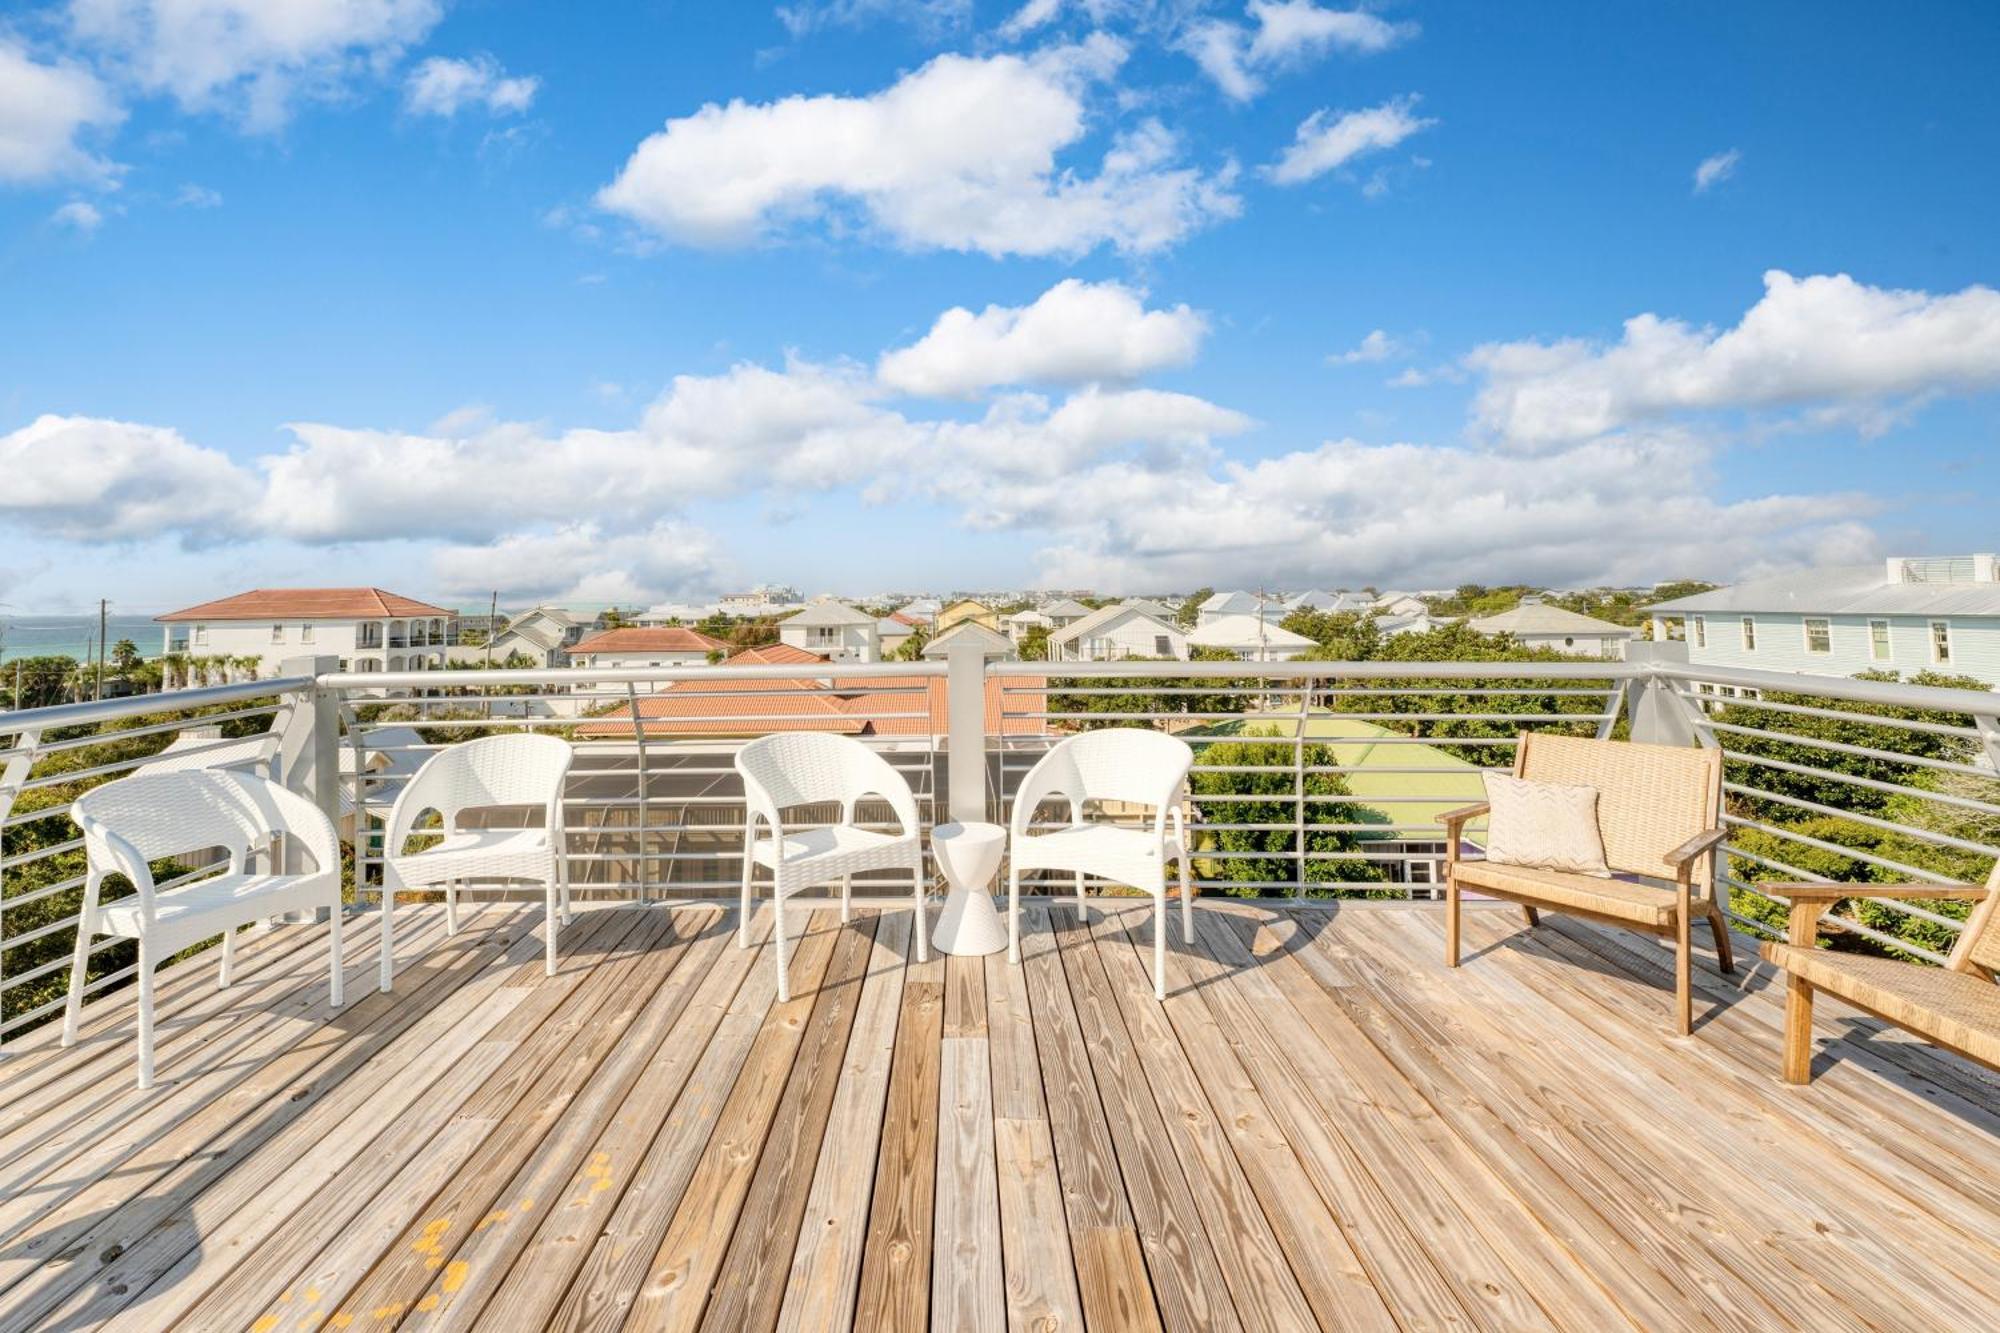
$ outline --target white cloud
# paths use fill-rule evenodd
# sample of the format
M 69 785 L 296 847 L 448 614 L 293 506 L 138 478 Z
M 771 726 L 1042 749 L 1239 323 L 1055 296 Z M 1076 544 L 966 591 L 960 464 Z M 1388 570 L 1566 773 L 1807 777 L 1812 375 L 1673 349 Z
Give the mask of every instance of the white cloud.
M 254 500 L 254 484 L 226 455 L 193 444 L 171 429 L 98 418 L 49 414 L 0 437 L 0 473 L 8 482 L 0 491 L 0 517 L 46 535 L 82 541 L 103 541 L 147 537 L 166 530 L 220 535 L 240 530 L 245 509 Z
M 492 56 L 481 54 L 469 60 L 434 56 L 421 62 L 408 76 L 405 83 L 405 106 L 410 113 L 452 117 L 467 106 L 481 106 L 493 114 L 526 112 L 540 87 L 540 79 L 532 76 L 509 76 Z
M 1366 154 L 1395 147 L 1409 137 L 1437 123 L 1434 119 L 1418 117 L 1414 111 L 1417 98 L 1410 94 L 1372 108 L 1335 115 L 1328 109 L 1317 110 L 1298 126 L 1294 141 L 1266 173 L 1276 184 L 1293 185 L 1309 181 Z
M 1268 73 L 1309 64 L 1337 48 L 1358 56 L 1378 53 L 1417 33 L 1415 23 L 1392 23 L 1364 10 L 1331 10 L 1305 0 L 1252 0 L 1245 12 L 1255 25 L 1254 30 L 1226 20 L 1210 19 L 1190 25 L 1178 44 L 1191 55 L 1228 98 L 1247 102 L 1263 91 Z
M 60 205 L 51 215 L 50 220 L 53 224 L 85 234 L 93 233 L 103 222 L 103 213 L 89 201 L 73 200 Z
M 1733 177 L 1741 159 L 1740 150 L 1732 148 L 1727 151 L 1712 155 L 1699 163 L 1693 175 L 1693 192 L 1697 194 L 1705 193 L 1713 186 Z
M 1063 0 L 1026 0 L 998 28 L 998 33 L 1003 39 L 1014 40 L 1046 25 L 1056 17 L 1062 8 Z
M 1340 441 L 1250 462 L 1172 471 L 1117 462 L 1050 483 L 1004 489 L 989 502 L 1059 536 L 1043 553 L 1040 575 L 1051 586 L 1191 586 L 1195 584 L 1308 583 L 1336 570 L 1349 581 L 1427 585 L 1480 581 L 1631 583 L 1656 579 L 1662 570 L 1749 573 L 1770 565 L 1869 559 L 1877 554 L 1873 536 L 1862 522 L 1872 503 L 1861 497 L 1776 495 L 1733 503 L 1715 502 L 1706 449 L 1694 441 L 1666 437 L 1592 442 L 1552 458 L 1530 459 L 1466 447 Z M 1421 517 L 1413 517 L 1412 478 L 1421 478 Z
M 1114 73 L 1126 57 L 1123 44 L 1100 34 L 1082 43 L 1025 56 L 941 56 L 870 97 L 794 96 L 770 103 L 709 104 L 645 139 L 596 202 L 668 240 L 706 246 L 740 245 L 799 221 L 827 221 L 837 226 L 850 214 L 897 246 L 1003 254 L 1077 255 L 1104 243 L 1135 254 L 1160 250 L 1239 208 L 1227 170 L 1211 174 L 1177 164 L 1175 136 L 1153 120 L 1118 134 L 1093 175 L 1057 163 L 1057 156 L 1087 134 L 1085 92 Z
M 1379 363 L 1404 354 L 1407 350 L 1403 343 L 1382 329 L 1374 329 L 1364 336 L 1355 347 L 1345 352 L 1332 354 L 1327 359 L 1330 364 L 1366 364 Z
M 1029 305 L 948 312 L 923 338 L 876 363 L 802 361 L 678 377 L 624 429 L 559 429 L 498 419 L 482 406 L 454 410 L 420 433 L 299 422 L 289 447 L 240 464 L 157 426 L 47 416 L 0 440 L 0 475 L 25 479 L 0 495 L 0 522 L 73 540 L 236 537 L 285 544 L 366 543 L 375 553 L 409 550 L 413 532 L 435 544 L 437 580 L 457 595 L 500 585 L 519 595 L 626 601 L 712 587 L 720 576 L 719 540 L 694 525 L 704 503 L 754 498 L 768 516 L 795 513 L 810 495 L 838 495 L 840 505 L 935 505 L 971 529 L 1018 534 L 1049 582 L 1107 587 L 1322 579 L 1427 584 L 1482 580 L 1634 582 L 1678 570 L 1733 577 L 1788 563 L 1872 558 L 1874 497 L 1775 492 L 1728 503 L 1714 498 L 1722 433 L 1664 420 L 1656 399 L 1623 397 L 1585 423 L 1558 416 L 1556 433 L 1530 410 L 1535 376 L 1673 387 L 1673 408 L 1778 393 L 1809 411 L 1843 413 L 1867 400 L 2000 383 L 2000 295 L 1979 287 L 1945 298 L 1774 276 L 1767 300 L 1727 334 L 1683 330 L 1673 358 L 1622 365 L 1620 348 L 1520 343 L 1482 349 L 1454 372 L 1485 375 L 1474 419 L 1489 429 L 1460 444 L 1331 442 L 1308 448 L 1226 447 L 1257 427 L 1246 413 L 1193 395 L 1122 382 L 1177 359 L 1199 334 L 1147 321 L 1191 312 L 1146 308 L 1138 294 L 1108 285 L 1062 284 Z M 1087 322 L 1104 345 L 1046 348 L 1029 333 L 1072 301 L 1116 316 Z M 891 380 L 977 395 L 981 410 L 930 415 L 888 401 Z M 1838 353 L 1804 355 L 1772 331 L 1831 330 Z M 1066 396 L 1020 391 L 1015 383 L 1094 375 Z M 1357 347 L 1363 362 L 1392 340 L 1386 333 Z
M 858 27 L 883 19 L 903 22 L 934 38 L 966 26 L 972 17 L 972 0 L 799 0 L 795 3 L 777 6 L 776 15 L 793 39 L 805 37 L 817 30 L 835 26 Z
M 0 183 L 36 183 L 64 179 L 105 180 L 115 175 L 117 167 L 80 146 L 78 138 L 91 130 L 116 126 L 125 114 L 103 84 L 85 69 L 68 63 L 44 64 L 32 60 L 23 49 L 0 38 Z
M 980 314 L 960 306 L 942 313 L 925 336 L 912 345 L 885 353 L 878 363 L 878 378 L 894 391 L 921 396 L 965 396 L 1000 385 L 1133 380 L 1160 369 L 1188 364 L 1194 359 L 1207 328 L 1206 319 L 1185 304 L 1169 309 L 1146 310 L 1142 294 L 1115 282 L 1093 284 L 1072 278 L 1061 281 L 1027 306 L 988 305 Z
M 640 531 L 613 533 L 589 522 L 506 536 L 490 543 L 453 545 L 440 548 L 432 557 L 433 576 L 443 596 L 469 597 L 497 589 L 512 597 L 535 601 L 629 604 L 703 595 L 721 584 L 722 566 L 712 534 L 685 523 L 664 520 Z
M 221 206 L 224 198 L 219 191 L 193 183 L 183 185 L 174 197 L 174 206 L 201 209 L 209 209 Z
M 1620 341 L 1607 347 L 1576 339 L 1489 344 L 1473 351 L 1466 365 L 1487 378 L 1474 404 L 1474 421 L 1515 448 L 1538 450 L 1681 412 L 1756 409 L 1812 404 L 1857 408 L 1940 392 L 1972 392 L 2000 387 L 2000 291 L 1977 285 L 1949 294 L 1870 287 L 1844 275 L 1797 277 L 1776 270 L 1765 274 L 1765 293 L 1734 328 L 1719 331 L 1648 313 L 1627 320 Z
M 339 97 L 355 80 L 381 78 L 407 48 L 426 37 L 442 15 L 442 0 L 69 0 L 69 26 L 79 41 L 103 51 L 140 89 L 170 94 L 187 110 L 227 109 L 255 131 L 280 129 L 298 97 Z

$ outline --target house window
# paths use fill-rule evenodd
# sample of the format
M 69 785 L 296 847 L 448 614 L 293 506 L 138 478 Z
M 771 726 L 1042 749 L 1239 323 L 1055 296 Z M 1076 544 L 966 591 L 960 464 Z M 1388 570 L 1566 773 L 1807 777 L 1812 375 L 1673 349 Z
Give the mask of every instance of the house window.
M 197 646 L 207 646 L 209 641 L 208 627 L 202 624 L 198 624 L 193 627 L 193 643 Z
M 283 624 L 273 624 L 271 631 L 271 643 L 276 644 L 281 644 L 285 643 L 285 632 Z
M 1756 631 L 1755 622 L 1753 617 L 1746 616 L 1741 619 L 1741 639 L 1743 651 L 1748 652 L 1756 652 Z
M 1952 659 L 1952 650 L 1949 621 L 1932 621 L 1930 625 L 1931 645 L 1931 659 L 1933 663 L 1941 665 L 1949 664 Z
M 1705 617 L 1697 616 L 1692 619 L 1693 640 L 1695 647 L 1706 648 L 1706 628 Z
M 838 627 L 808 627 L 807 644 L 813 647 L 832 647 L 840 644 L 840 632 Z
M 1870 652 L 1871 660 L 1879 662 L 1890 661 L 1892 654 L 1890 623 L 1884 619 L 1869 620 Z
M 1830 621 L 1824 618 L 1806 618 L 1804 622 L 1805 651 L 1814 654 L 1825 654 L 1831 652 Z
M 1169 636 L 1163 635 L 1157 635 L 1154 639 L 1154 652 L 1156 656 L 1164 658 L 1172 656 L 1171 640 Z
M 315 643 L 315 626 L 310 623 L 300 625 L 300 637 L 299 641 L 303 644 Z

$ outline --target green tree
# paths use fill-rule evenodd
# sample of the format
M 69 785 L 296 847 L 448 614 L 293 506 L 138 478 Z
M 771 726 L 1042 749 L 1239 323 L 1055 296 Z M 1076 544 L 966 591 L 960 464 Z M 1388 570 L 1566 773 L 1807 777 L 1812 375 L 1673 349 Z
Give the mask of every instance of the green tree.
M 1246 729 L 1244 738 L 1203 745 L 1189 786 L 1206 828 L 1198 837 L 1197 857 L 1202 878 L 1241 885 L 1224 890 L 1231 895 L 1253 897 L 1271 894 L 1273 885 L 1298 885 L 1304 896 L 1333 896 L 1337 890 L 1311 886 L 1387 880 L 1382 864 L 1340 854 L 1360 850 L 1364 837 L 1346 826 L 1381 821 L 1373 812 L 1344 798 L 1351 795 L 1341 774 L 1305 772 L 1301 780 L 1293 744 L 1271 728 Z M 1307 769 L 1332 766 L 1339 762 L 1332 746 L 1308 742 L 1302 761 Z M 1299 856 L 1298 806 L 1293 800 L 1302 782 L 1306 796 L 1303 865 Z
M 1176 623 L 1184 630 L 1193 628 L 1197 623 L 1201 605 L 1215 593 L 1212 587 L 1205 586 L 1195 590 L 1183 601 L 1176 614 Z
M 1049 647 L 1050 627 L 1045 625 L 1032 625 L 1022 636 L 1018 649 L 1020 660 L 1039 661 L 1049 660 Z
M 14 707 L 22 709 L 51 706 L 68 700 L 72 680 L 79 666 L 75 659 L 65 655 L 40 655 L 17 659 L 7 664 L 5 673 L 7 688 L 12 693 L 18 678 L 18 696 L 13 701 Z
M 111 652 L 111 664 L 116 673 L 122 676 L 129 676 L 140 664 L 142 658 L 136 644 L 128 638 L 122 638 L 113 645 Z

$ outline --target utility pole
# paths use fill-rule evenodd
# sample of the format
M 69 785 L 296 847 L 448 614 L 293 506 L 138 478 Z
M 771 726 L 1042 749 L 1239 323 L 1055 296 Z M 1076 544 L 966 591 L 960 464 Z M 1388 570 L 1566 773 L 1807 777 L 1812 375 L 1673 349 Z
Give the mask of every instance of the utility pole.
M 96 700 L 101 702 L 103 698 L 104 673 L 106 650 L 106 639 L 108 615 L 108 600 L 100 598 L 98 641 L 98 653 L 96 665 L 94 694 Z
M 490 670 L 492 666 L 492 648 L 493 640 L 497 632 L 497 590 L 493 590 L 490 601 L 488 625 L 485 643 L 485 667 Z

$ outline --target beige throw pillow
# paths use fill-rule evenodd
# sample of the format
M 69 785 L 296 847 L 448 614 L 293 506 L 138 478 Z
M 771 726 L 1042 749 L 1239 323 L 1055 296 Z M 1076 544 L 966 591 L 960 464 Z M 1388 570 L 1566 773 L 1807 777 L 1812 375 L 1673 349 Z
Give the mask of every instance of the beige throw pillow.
M 1590 787 L 1538 782 L 1487 773 L 1485 783 L 1491 808 L 1486 854 L 1488 861 L 1610 878 L 1597 818 L 1598 791 Z

